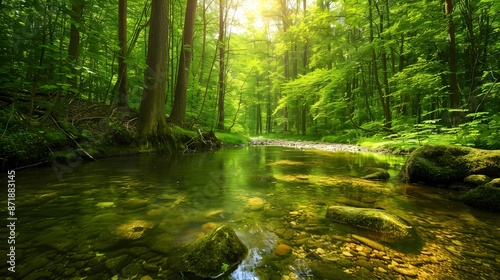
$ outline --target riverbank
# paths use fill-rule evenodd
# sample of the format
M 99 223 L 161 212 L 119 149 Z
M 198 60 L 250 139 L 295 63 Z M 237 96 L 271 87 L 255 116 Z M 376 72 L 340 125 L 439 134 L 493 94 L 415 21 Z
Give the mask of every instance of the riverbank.
M 397 150 L 392 150 L 384 148 L 372 149 L 365 147 L 355 145 L 335 143 L 322 142 L 314 141 L 290 140 L 278 139 L 256 138 L 250 138 L 248 145 L 261 146 L 272 146 L 291 147 L 297 149 L 315 149 L 327 151 L 332 152 L 373 152 L 385 154 L 392 154 L 405 155 L 409 153 Z

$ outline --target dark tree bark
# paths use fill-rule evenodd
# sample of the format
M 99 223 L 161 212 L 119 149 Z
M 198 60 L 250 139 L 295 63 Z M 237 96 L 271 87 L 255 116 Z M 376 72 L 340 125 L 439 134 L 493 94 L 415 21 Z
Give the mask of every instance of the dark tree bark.
M 449 51 L 449 69 L 450 73 L 449 76 L 450 104 L 450 108 L 454 110 L 451 115 L 452 117 L 452 125 L 456 127 L 460 124 L 460 112 L 456 111 L 456 110 L 460 109 L 460 95 L 458 85 L 457 71 L 458 72 L 457 54 L 455 36 L 455 26 L 452 14 L 453 12 L 453 7 L 452 0 L 445 0 L 445 9 L 446 15 L 448 19 L 448 29 Z
M 187 96 L 188 79 L 191 65 L 193 45 L 193 39 L 195 15 L 196 13 L 197 0 L 188 0 L 185 17 L 180 58 L 178 69 L 177 80 L 173 105 L 170 117 L 175 124 L 182 125 L 185 123 L 186 106 Z
M 121 107 L 128 107 L 128 98 L 127 93 L 128 89 L 127 70 L 127 65 L 125 61 L 127 56 L 127 0 L 119 0 L 118 7 L 118 35 L 120 51 L 118 58 L 118 92 L 119 96 L 117 105 Z
M 167 54 L 168 32 L 168 9 L 169 1 L 161 0 L 152 0 L 151 16 L 148 43 L 147 66 L 145 74 L 145 83 L 144 90 L 141 102 L 137 126 L 138 130 L 138 134 L 143 144 L 147 146 L 151 144 L 156 144 L 168 138 L 170 130 L 166 123 L 165 112 L 166 87 L 167 71 Z

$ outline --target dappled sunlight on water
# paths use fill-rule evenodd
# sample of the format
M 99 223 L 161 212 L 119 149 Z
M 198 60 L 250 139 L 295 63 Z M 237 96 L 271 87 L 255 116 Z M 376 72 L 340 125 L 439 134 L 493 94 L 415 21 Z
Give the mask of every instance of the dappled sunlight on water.
M 154 279 L 200 279 L 195 276 L 177 271 L 172 263 L 176 248 L 195 240 L 222 223 L 229 224 L 249 250 L 248 258 L 220 279 L 401 279 L 407 277 L 422 279 L 490 279 L 499 278 L 500 228 L 495 214 L 473 209 L 456 201 L 457 192 L 418 185 L 401 184 L 394 178 L 406 158 L 365 153 L 330 152 L 276 147 L 246 147 L 239 149 L 228 149 L 210 153 L 165 156 L 159 155 L 144 155 L 102 160 L 73 167 L 71 173 L 57 174 L 50 168 L 23 170 L 17 173 L 18 230 L 17 265 L 20 277 L 43 277 L 53 279 L 93 277 L 100 279 L 130 279 L 148 276 Z M 391 238 L 382 234 L 325 220 L 326 208 L 333 205 L 340 205 L 383 209 L 400 217 L 413 227 L 405 238 Z M 387 181 L 372 181 L 361 179 L 369 168 L 384 168 L 392 177 Z M 368 243 L 360 242 L 367 237 Z

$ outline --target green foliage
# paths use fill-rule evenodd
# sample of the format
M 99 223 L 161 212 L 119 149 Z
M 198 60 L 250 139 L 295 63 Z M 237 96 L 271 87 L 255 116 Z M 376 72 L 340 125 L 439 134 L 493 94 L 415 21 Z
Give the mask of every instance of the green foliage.
M 268 3 L 265 10 L 252 10 L 247 19 L 228 20 L 228 35 L 224 45 L 226 50 L 225 111 L 225 127 L 233 132 L 300 139 L 322 139 L 329 141 L 408 150 L 430 143 L 449 143 L 482 148 L 500 148 L 499 135 L 500 87 L 498 75 L 500 64 L 499 2 L 490 0 L 470 1 L 457 4 L 453 16 L 455 23 L 459 87 L 461 91 L 460 108 L 450 109 L 448 22 L 440 1 L 398 1 L 376 2 L 346 0 L 309 2 L 305 8 L 298 1 Z M 59 95 L 70 95 L 101 104 L 115 104 L 116 100 L 118 38 L 116 29 L 118 5 L 116 1 L 85 0 L 81 22 L 71 17 L 71 1 L 25 2 L 27 1 L 3 1 L 0 11 L 0 60 L 0 93 L 32 92 L 50 98 L 38 103 L 37 109 L 56 110 L 61 107 L 53 102 Z M 205 7 L 198 5 L 191 69 L 189 75 L 186 120 L 188 127 L 198 126 L 208 130 L 214 128 L 217 120 L 218 98 L 217 57 L 218 43 L 218 2 L 205 2 Z M 129 106 L 137 110 L 142 99 L 146 62 L 150 2 L 128 2 L 128 50 L 127 63 Z M 171 109 L 180 49 L 186 1 L 170 1 L 168 66 L 166 112 Z M 134 142 L 133 128 L 123 126 L 118 117 L 96 125 L 103 134 L 86 127 L 82 133 L 61 119 L 62 127 L 75 137 L 104 146 L 114 143 L 125 144 Z M 6 134 L 9 150 L 22 137 L 8 134 L 24 133 L 30 143 L 44 145 L 43 139 L 58 138 L 46 131 L 41 135 L 25 130 L 13 130 L 17 124 L 24 128 L 18 121 L 10 123 Z M 76 61 L 68 57 L 70 24 L 76 24 L 80 33 L 79 57 Z M 184 131 L 174 128 L 174 137 L 179 139 L 197 136 L 196 132 Z M 449 118 L 456 112 L 460 112 L 461 124 L 453 127 Z M 392 128 L 383 130 L 388 113 L 392 119 Z M 24 157 L 31 153 L 27 147 L 19 151 Z M 240 8 L 234 2 L 229 11 Z M 76 85 L 69 81 L 77 79 Z
M 490 116 L 490 113 L 486 112 L 477 112 L 479 113 L 468 114 L 466 117 L 471 120 L 460 125 L 457 131 L 456 136 L 456 141 L 461 144 L 465 146 L 469 146 L 479 148 L 489 148 L 497 142 L 499 137 L 500 125 L 500 115 Z
M 357 141 L 361 134 L 362 133 L 358 130 L 354 129 L 349 129 L 351 130 L 346 130 L 336 135 L 323 136 L 320 140 L 326 142 L 339 143 L 352 144 L 356 144 Z
M 63 148 L 68 145 L 68 140 L 65 134 L 56 128 L 52 127 L 41 127 L 33 126 L 25 127 L 21 120 L 20 115 L 11 106 L 10 110 L 0 111 L 0 125 L 3 129 L 0 139 L 0 158 L 20 166 L 43 161 L 55 150 Z
M 198 132 L 194 130 L 189 130 L 182 128 L 178 126 L 173 126 L 172 131 L 173 136 L 178 139 L 187 138 L 185 137 L 191 138 L 196 137 L 198 136 Z
M 246 136 L 241 134 L 233 133 L 220 132 L 216 132 L 216 137 L 220 140 L 223 145 L 237 145 L 246 144 L 249 142 L 249 138 Z

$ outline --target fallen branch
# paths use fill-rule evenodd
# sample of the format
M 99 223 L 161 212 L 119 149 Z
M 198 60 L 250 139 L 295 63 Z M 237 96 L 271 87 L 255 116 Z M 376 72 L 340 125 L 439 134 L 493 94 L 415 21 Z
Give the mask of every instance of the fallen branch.
M 55 119 L 51 114 L 50 116 L 53 121 L 58 128 L 69 138 L 87 155 L 90 159 L 95 160 L 86 150 L 81 147 L 81 146 L 72 136 L 59 126 L 58 122 Z

